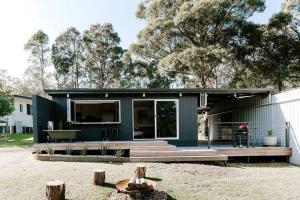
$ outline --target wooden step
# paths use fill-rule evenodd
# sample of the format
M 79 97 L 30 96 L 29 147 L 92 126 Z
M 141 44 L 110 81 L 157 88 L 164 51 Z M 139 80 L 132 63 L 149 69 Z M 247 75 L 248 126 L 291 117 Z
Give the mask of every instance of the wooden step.
M 131 146 L 130 149 L 132 151 L 176 151 L 176 146 L 171 145 L 167 145 L 165 146 Z
M 215 150 L 186 150 L 168 151 L 153 151 L 135 150 L 131 150 L 130 152 L 130 156 L 137 157 L 146 157 L 165 156 L 213 156 L 217 155 L 217 151 Z
M 130 161 L 133 162 L 189 162 L 208 161 L 227 161 L 229 156 L 221 154 L 218 154 L 214 156 L 164 156 L 146 157 L 130 157 Z
M 132 141 L 130 142 L 130 146 L 162 146 L 169 145 L 167 141 L 160 140 L 158 141 Z

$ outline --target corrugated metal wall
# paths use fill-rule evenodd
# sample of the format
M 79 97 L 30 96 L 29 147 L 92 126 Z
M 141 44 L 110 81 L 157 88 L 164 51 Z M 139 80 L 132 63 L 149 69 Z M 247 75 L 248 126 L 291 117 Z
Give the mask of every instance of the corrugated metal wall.
M 238 105 L 238 109 L 231 111 L 233 117 L 232 121 L 237 122 L 249 122 L 251 130 L 254 136 L 254 140 L 256 144 L 262 144 L 262 138 L 266 135 L 268 130 L 272 128 L 273 135 L 276 135 L 278 139 L 278 146 L 286 146 L 286 122 L 290 122 L 289 135 L 290 136 L 289 143 L 293 150 L 293 154 L 290 160 L 291 162 L 296 164 L 300 164 L 300 89 L 292 90 L 273 95 L 262 97 L 258 96 L 239 100 Z M 215 131 L 213 130 L 218 126 L 214 124 L 219 115 L 210 115 L 209 118 L 211 122 L 210 125 L 210 131 Z M 211 136 L 215 134 L 211 132 Z

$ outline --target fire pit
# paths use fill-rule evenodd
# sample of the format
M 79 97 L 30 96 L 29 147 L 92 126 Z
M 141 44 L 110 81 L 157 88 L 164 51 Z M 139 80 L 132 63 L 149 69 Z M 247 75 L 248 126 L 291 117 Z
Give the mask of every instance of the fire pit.
M 116 185 L 116 189 L 117 188 L 119 192 L 129 193 L 133 193 L 150 190 L 155 188 L 157 183 L 151 180 L 139 178 L 135 178 L 135 180 L 131 179 L 127 179 L 119 181 Z

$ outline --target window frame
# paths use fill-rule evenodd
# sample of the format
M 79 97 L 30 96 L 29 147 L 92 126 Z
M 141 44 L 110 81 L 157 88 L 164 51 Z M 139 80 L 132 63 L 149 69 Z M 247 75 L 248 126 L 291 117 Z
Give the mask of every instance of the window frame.
M 32 105 L 30 104 L 26 104 L 26 111 L 27 115 L 32 115 Z M 30 111 L 29 113 L 27 112 Z M 29 108 L 29 109 L 28 110 L 28 108 Z
M 167 99 L 169 98 L 163 99 L 151 99 L 146 98 L 144 99 L 132 99 L 132 121 L 132 139 L 135 140 L 179 140 L 180 138 L 179 123 L 179 112 L 180 108 L 179 103 L 179 99 Z M 134 132 L 135 134 L 134 127 L 134 102 L 136 101 L 153 101 L 154 103 L 154 118 L 155 128 L 154 133 L 155 137 L 153 138 L 142 138 L 144 139 L 135 138 Z M 157 102 L 160 101 L 166 101 L 175 102 L 176 106 L 176 137 L 157 137 Z
M 121 122 L 121 101 L 119 100 L 76 100 L 68 99 L 67 112 L 67 121 L 72 123 L 73 124 L 120 124 Z M 91 104 L 108 103 L 115 103 L 118 102 L 118 121 L 116 122 L 77 122 L 76 119 L 76 104 Z M 75 103 L 74 104 L 74 121 L 72 121 L 71 112 L 71 102 Z
M 19 112 L 22 113 L 24 112 L 24 108 L 22 103 L 20 103 L 19 106 Z

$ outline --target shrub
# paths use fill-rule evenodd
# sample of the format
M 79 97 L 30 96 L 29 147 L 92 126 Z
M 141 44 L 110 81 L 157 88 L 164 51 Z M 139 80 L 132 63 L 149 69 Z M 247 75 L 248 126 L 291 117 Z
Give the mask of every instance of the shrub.
M 53 155 L 54 153 L 54 152 L 53 148 L 48 146 L 47 148 L 47 152 L 49 155 Z
M 87 155 L 87 151 L 88 149 L 87 145 L 83 145 L 81 148 L 80 153 L 82 156 L 86 156 Z
M 267 133 L 267 136 L 271 137 L 273 133 L 272 134 L 272 129 L 269 129 Z
M 124 154 L 124 150 L 117 149 L 116 151 L 115 149 L 115 155 L 117 158 L 121 158 Z
M 66 155 L 71 155 L 72 154 L 72 150 L 71 146 L 67 145 L 65 148 Z
M 107 155 L 107 149 L 108 149 L 106 145 L 100 145 L 99 149 L 102 156 L 103 155 Z

